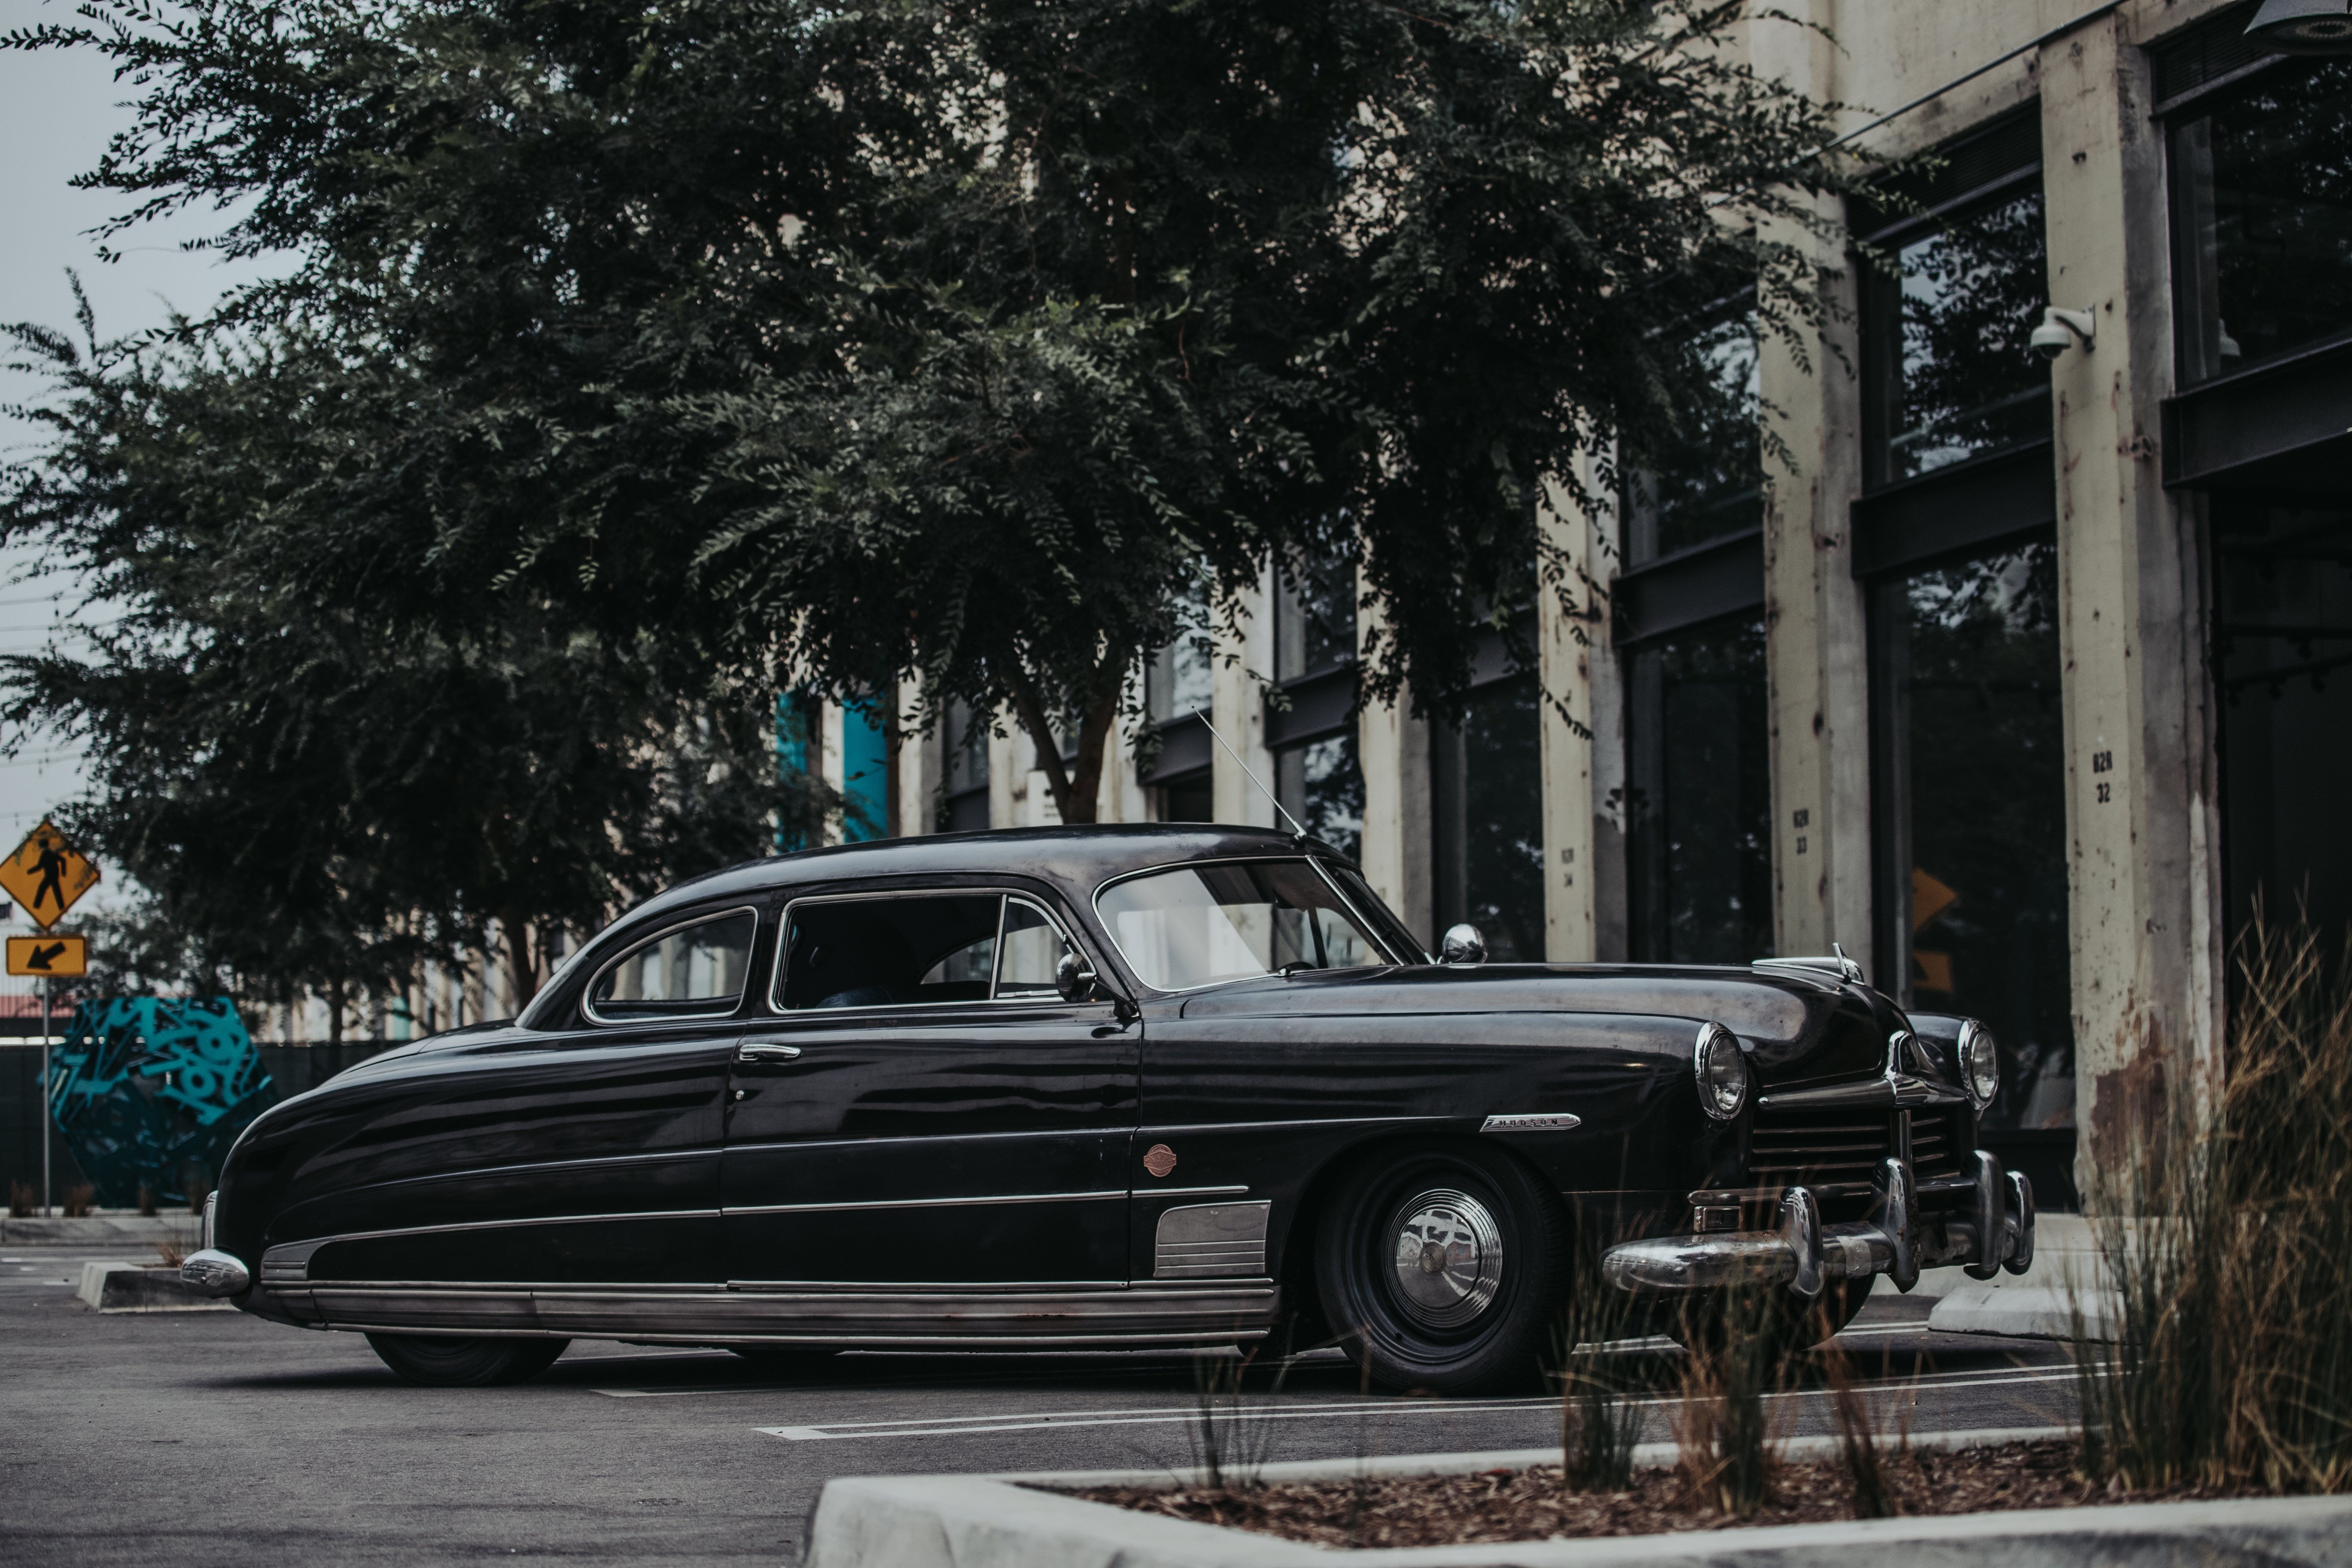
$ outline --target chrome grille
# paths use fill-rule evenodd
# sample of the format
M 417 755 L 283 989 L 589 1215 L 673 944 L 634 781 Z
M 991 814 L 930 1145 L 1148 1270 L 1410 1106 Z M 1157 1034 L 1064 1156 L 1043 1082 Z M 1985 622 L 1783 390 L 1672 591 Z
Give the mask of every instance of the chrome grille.
M 1910 1118 L 1913 1168 L 1916 1179 L 1932 1179 L 1961 1175 L 1964 1170 L 1961 1152 L 1955 1135 L 1955 1112 L 1941 1109 L 1914 1109 L 1905 1112 Z
M 1849 1110 L 1773 1114 L 1759 1112 L 1751 1131 L 1749 1171 L 1758 1186 L 1808 1185 L 1871 1181 L 1891 1151 L 1892 1120 L 1885 1110 Z

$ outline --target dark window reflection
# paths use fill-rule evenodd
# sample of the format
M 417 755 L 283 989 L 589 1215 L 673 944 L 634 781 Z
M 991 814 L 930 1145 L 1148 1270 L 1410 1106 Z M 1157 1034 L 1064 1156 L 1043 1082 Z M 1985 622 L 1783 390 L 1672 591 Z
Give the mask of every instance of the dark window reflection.
M 1276 597 L 1276 680 L 1286 681 L 1323 673 L 1352 661 L 1356 655 L 1356 594 L 1353 560 L 1340 558 L 1300 565 L 1293 581 L 1279 585 Z
M 1310 834 L 1353 858 L 1360 855 L 1363 824 L 1364 783 L 1356 734 L 1352 730 L 1335 736 L 1283 750 L 1276 755 L 1276 791 L 1282 806 Z
M 1873 602 L 1883 837 L 1881 900 L 1887 924 L 1879 946 L 1882 984 L 1913 1008 L 1979 1017 L 1992 1028 L 2001 1046 L 2004 1087 L 1985 1118 L 1989 1127 L 2073 1126 L 2064 788 L 2055 544 L 2042 541 L 1879 584 Z
M 1632 865 L 1632 949 L 1637 961 L 1739 964 L 1773 952 L 1768 704 L 1763 625 L 1758 620 L 1696 631 L 1638 650 L 1632 659 L 1628 739 L 1632 781 L 1627 814 Z
M 1892 483 L 2051 434 L 2048 369 L 2028 352 L 2027 340 L 2048 301 L 2042 201 L 2036 188 L 1970 214 L 1939 218 L 1927 234 L 1893 242 L 1896 276 L 1874 268 L 1865 271 L 1865 346 L 1871 378 L 1871 482 Z
M 1627 564 L 1639 565 L 1677 552 L 1760 527 L 1762 516 L 1758 347 L 1752 310 L 1745 306 L 1688 334 L 1685 349 L 1704 367 L 1706 394 L 1683 414 L 1682 426 L 1665 437 L 1650 467 L 1634 476 L 1629 485 L 1626 529 Z
M 2242 98 L 2172 129 L 2170 163 L 2180 374 L 2185 384 L 2203 381 L 2257 361 L 2352 331 L 2352 61 L 2335 59 L 2295 65 L 2264 77 Z
M 1537 680 L 1530 674 L 1475 689 L 1461 729 L 1433 727 L 1433 804 L 1436 820 L 1436 922 L 1439 931 L 1460 921 L 1479 926 L 1493 960 L 1540 962 L 1545 955 L 1538 701 Z
M 2352 775 L 2352 512 L 2296 510 L 2215 497 L 2210 511 L 2216 567 L 2216 644 L 2229 916 L 2233 931 L 2250 917 L 2257 901 L 2274 919 L 2305 908 L 2335 952 L 2352 921 L 2352 836 L 2344 831 L 2346 778 Z

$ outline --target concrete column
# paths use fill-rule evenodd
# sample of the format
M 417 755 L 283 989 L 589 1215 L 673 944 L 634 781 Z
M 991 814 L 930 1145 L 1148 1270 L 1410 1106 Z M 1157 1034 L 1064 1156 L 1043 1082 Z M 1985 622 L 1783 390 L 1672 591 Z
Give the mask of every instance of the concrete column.
M 1776 950 L 1782 954 L 1824 953 L 1835 941 L 1891 991 L 1901 977 L 1883 975 L 1874 947 L 1867 638 L 1864 594 L 1853 574 L 1849 510 L 1861 489 L 1861 398 L 1856 374 L 1855 281 L 1841 247 L 1781 226 L 1773 237 L 1803 246 L 1839 272 L 1833 286 L 1844 320 L 1828 320 L 1802 359 L 1773 333 L 1762 335 L 1759 378 L 1768 429 L 1794 455 L 1795 472 L 1767 458 L 1764 544 Z M 1839 97 L 1838 47 L 1821 34 L 1762 19 L 1750 26 L 1756 70 L 1825 100 Z M 1836 21 L 1829 0 L 1789 6 L 1794 16 L 1829 25 Z
M 988 740 L 990 806 L 990 825 L 992 829 L 1030 826 L 1029 812 L 1033 753 L 1026 733 L 1008 713 L 1000 719 L 1001 734 L 992 731 Z
M 829 700 L 821 702 L 818 741 L 821 775 L 826 785 L 837 795 L 845 788 L 845 711 L 838 702 Z M 822 843 L 834 846 L 844 841 L 844 823 L 840 812 L 829 813 L 823 826 Z
M 1593 963 L 1602 951 L 1596 878 L 1600 797 L 1596 790 L 1598 752 L 1612 740 L 1622 755 L 1622 702 L 1612 701 L 1605 734 L 1601 706 L 1603 687 L 1613 697 L 1617 687 L 1605 614 L 1591 584 L 1606 578 L 1614 554 L 1609 536 L 1615 519 L 1590 517 L 1565 487 L 1549 482 L 1537 522 L 1546 544 L 1537 597 L 1539 679 L 1544 703 L 1539 716 L 1545 900 L 1545 959 L 1554 963 Z M 1563 587 L 1580 613 L 1572 613 L 1559 603 Z
M 1097 821 L 1103 823 L 1139 823 L 1150 819 L 1149 802 L 1134 764 L 1133 749 L 1138 730 L 1146 721 L 1142 715 L 1142 673 L 1139 666 L 1130 676 L 1125 696 L 1129 712 L 1123 712 L 1107 742 L 1103 771 L 1098 793 Z
M 915 730 L 912 718 L 919 709 L 920 689 L 919 682 L 901 679 L 897 688 L 897 702 L 901 726 L 896 776 L 898 796 L 894 804 L 895 831 L 898 836 L 919 836 L 936 831 L 946 742 L 940 726 L 927 731 Z
M 1218 732 L 1266 787 L 1262 789 L 1246 776 L 1240 763 L 1213 742 L 1213 805 L 1215 820 L 1223 824 L 1274 826 L 1278 817 L 1267 791 L 1274 784 L 1272 759 L 1265 742 L 1265 692 L 1274 668 L 1273 569 L 1270 563 L 1263 569 L 1257 588 L 1241 598 L 1239 640 L 1219 630 L 1213 675 L 1211 718 Z
M 2168 1095 L 2200 1096 L 2220 1062 L 2222 952 L 2210 702 L 2201 660 L 2205 605 L 2193 513 L 2161 489 L 2158 401 L 2170 387 L 2171 348 L 2161 128 L 2150 120 L 2147 59 L 2126 37 L 2124 18 L 2110 14 L 2044 47 L 2040 56 L 2051 300 L 2096 315 L 2095 346 L 2072 349 L 2053 366 L 2069 852 L 2071 952 L 2078 1123 L 2077 1180 L 2088 1197 L 2100 1172 L 2117 1172 L 2136 1142 L 2161 1136 Z
M 1365 782 L 1365 807 L 1360 861 L 1367 881 L 1420 940 L 1434 943 L 1430 736 L 1428 723 L 1412 713 L 1408 691 L 1393 705 L 1367 702 L 1359 714 L 1359 753 Z M 1370 591 L 1360 569 L 1357 582 L 1359 601 Z M 1359 612 L 1360 617 L 1376 620 L 1381 613 L 1377 605 Z

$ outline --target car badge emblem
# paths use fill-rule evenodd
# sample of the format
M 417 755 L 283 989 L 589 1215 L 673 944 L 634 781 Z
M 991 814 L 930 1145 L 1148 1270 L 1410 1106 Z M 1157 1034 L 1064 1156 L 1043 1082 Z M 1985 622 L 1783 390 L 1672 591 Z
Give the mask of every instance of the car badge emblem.
M 1147 1171 L 1155 1178 L 1165 1178 L 1177 1165 L 1177 1156 L 1168 1145 L 1160 1143 L 1152 1146 L 1144 1156 L 1142 1163 Z

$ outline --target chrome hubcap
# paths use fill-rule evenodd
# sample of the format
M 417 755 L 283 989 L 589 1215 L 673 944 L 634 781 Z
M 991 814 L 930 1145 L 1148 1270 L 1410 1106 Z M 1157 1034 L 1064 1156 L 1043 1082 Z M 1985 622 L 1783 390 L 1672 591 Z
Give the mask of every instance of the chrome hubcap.
M 1434 1189 L 1412 1196 L 1398 1209 L 1391 1226 L 1391 1255 L 1402 1304 L 1413 1320 L 1431 1328 L 1455 1328 L 1475 1319 L 1495 1300 L 1501 1279 L 1504 1255 L 1499 1230 L 1490 1211 L 1475 1198 L 1453 1189 Z

